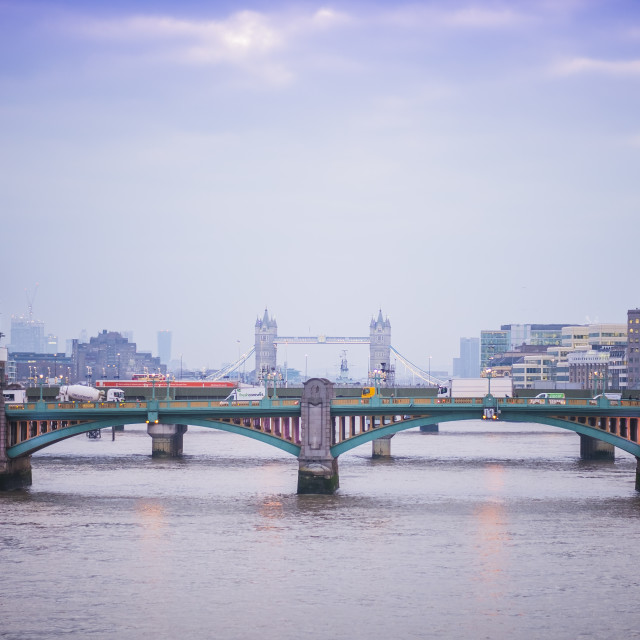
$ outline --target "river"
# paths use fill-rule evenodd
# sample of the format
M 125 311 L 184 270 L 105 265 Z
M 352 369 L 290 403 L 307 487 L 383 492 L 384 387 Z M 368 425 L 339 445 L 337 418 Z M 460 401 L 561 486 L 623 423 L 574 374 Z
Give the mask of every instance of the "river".
M 391 460 L 372 460 L 370 442 L 340 457 L 340 491 L 334 496 L 296 496 L 297 459 L 274 448 L 233 434 L 190 427 L 184 438 L 184 458 L 177 460 L 152 460 L 150 440 L 143 426 L 129 427 L 112 442 L 109 430 L 97 441 L 79 435 L 33 455 L 33 486 L 27 490 L 0 494 L 0 637 L 19 640 L 68 638 L 239 639 L 277 640 L 430 638 L 532 640 L 640 638 L 639 587 L 640 497 L 634 489 L 635 458 L 616 449 L 616 463 L 580 462 L 578 435 L 543 425 L 462 422 L 444 424 L 436 435 L 409 430 L 393 437 Z

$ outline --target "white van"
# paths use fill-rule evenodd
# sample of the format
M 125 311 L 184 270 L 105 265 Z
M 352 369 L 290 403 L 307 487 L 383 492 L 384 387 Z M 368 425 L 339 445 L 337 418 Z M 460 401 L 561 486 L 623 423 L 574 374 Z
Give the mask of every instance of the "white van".
M 546 392 L 538 394 L 534 398 L 529 400 L 529 404 L 566 404 L 565 394 L 560 392 Z

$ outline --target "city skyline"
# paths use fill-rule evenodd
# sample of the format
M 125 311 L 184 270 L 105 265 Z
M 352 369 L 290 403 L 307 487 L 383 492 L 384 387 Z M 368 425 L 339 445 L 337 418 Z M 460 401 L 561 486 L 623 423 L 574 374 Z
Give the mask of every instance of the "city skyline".
M 627 310 L 639 306 L 634 296 L 640 147 L 640 6 L 632 1 L 520 2 L 433 1 L 390 5 L 386 2 L 288 3 L 257 1 L 243 4 L 136 0 L 99 5 L 83 0 L 62 0 L 54 4 L 7 0 L 0 5 L 0 136 L 0 203 L 5 241 L 1 254 L 0 331 L 8 335 L 11 315 L 26 315 L 28 295 L 40 283 L 32 312 L 62 339 L 117 329 L 131 330 L 140 349 L 155 352 L 157 330 L 172 330 L 172 351 L 198 367 L 232 361 L 253 342 L 252 323 L 268 306 L 283 335 L 362 335 L 379 309 L 392 321 L 394 347 L 419 364 L 450 369 L 461 339 L 507 323 L 624 322 Z M 339 358 L 326 350 L 316 356 L 332 368 Z

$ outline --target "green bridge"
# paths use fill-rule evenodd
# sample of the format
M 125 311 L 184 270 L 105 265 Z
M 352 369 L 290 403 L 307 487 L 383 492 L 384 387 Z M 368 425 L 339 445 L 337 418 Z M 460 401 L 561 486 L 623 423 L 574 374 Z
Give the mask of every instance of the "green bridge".
M 381 456 L 390 455 L 390 439 L 397 432 L 419 426 L 424 428 L 446 422 L 483 419 L 495 422 L 515 422 L 538 423 L 574 431 L 580 435 L 580 452 L 583 459 L 613 458 L 615 446 L 633 455 L 640 461 L 640 445 L 638 438 L 639 400 L 584 399 L 498 398 L 493 397 L 444 399 L 432 397 L 411 397 L 335 398 L 333 384 L 327 380 L 315 378 L 305 382 L 301 400 L 266 398 L 259 401 L 228 403 L 205 400 L 191 401 L 153 398 L 144 402 L 100 403 L 51 402 L 43 399 L 23 404 L 7 404 L 0 416 L 0 490 L 31 484 L 31 454 L 61 440 L 90 431 L 130 424 L 147 423 L 152 443 L 152 455 L 179 456 L 182 452 L 182 440 L 188 424 L 223 430 L 265 442 L 299 458 L 298 493 L 331 493 L 339 486 L 338 455 L 373 440 L 373 454 Z M 636 489 L 640 491 L 640 472 L 636 470 Z

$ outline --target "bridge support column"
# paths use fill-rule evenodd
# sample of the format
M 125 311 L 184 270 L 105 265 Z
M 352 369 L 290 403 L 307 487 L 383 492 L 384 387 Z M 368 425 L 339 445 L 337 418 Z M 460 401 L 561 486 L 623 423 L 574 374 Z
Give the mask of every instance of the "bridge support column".
M 373 440 L 372 443 L 372 458 L 391 457 L 391 439 L 394 434 L 392 434 Z
M 5 459 L 0 462 L 0 491 L 7 491 L 31 486 L 32 482 L 31 456 L 26 456 L 14 459 Z
M 636 473 L 635 490 L 639 492 L 640 492 L 640 458 L 636 457 L 637 464 L 636 469 Z
M 331 401 L 334 397 L 333 383 L 326 379 L 313 378 L 305 382 L 301 403 L 301 450 L 299 455 L 298 494 L 332 494 L 339 488 L 338 460 L 331 455 L 332 434 Z
M 32 485 L 31 456 L 26 456 L 14 459 L 9 459 L 6 454 L 6 451 L 9 441 L 8 425 L 6 419 L 4 398 L 1 392 L 0 394 L 0 491 L 6 491 L 26 487 Z M 2 391 L 2 381 L 0 378 L 0 392 Z
M 586 435 L 580 434 L 580 456 L 582 460 L 615 460 L 615 447 L 611 444 Z
M 152 457 L 165 457 L 172 458 L 182 456 L 183 450 L 183 435 L 187 430 L 187 425 L 179 424 L 168 424 L 158 423 L 148 425 L 147 430 L 152 439 Z

